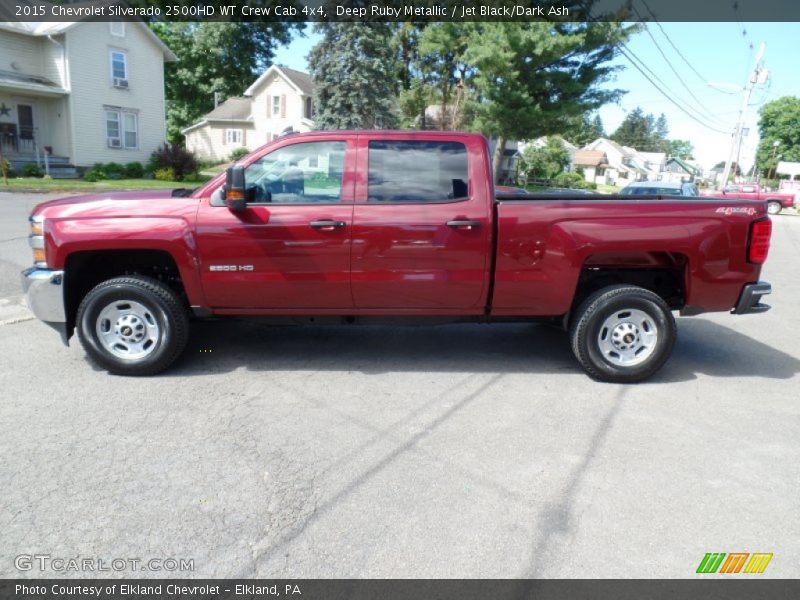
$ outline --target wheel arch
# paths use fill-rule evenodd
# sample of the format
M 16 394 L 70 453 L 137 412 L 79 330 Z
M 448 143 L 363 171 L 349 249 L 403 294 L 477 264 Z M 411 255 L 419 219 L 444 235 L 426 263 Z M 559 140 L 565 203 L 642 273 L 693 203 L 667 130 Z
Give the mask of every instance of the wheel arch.
M 66 335 L 68 340 L 74 332 L 78 308 L 85 295 L 97 285 L 111 278 L 126 275 L 145 275 L 161 281 L 176 293 L 188 310 L 190 303 L 177 261 L 170 253 L 164 250 L 142 249 L 129 249 L 107 250 L 77 251 L 67 255 L 64 267 L 64 300 L 66 319 Z
M 577 282 L 572 304 L 564 325 L 568 326 L 575 310 L 586 298 L 603 288 L 615 285 L 631 285 L 641 287 L 655 293 L 663 299 L 672 310 L 679 310 L 685 306 L 688 288 L 689 257 L 683 253 L 656 251 L 645 252 L 627 252 L 599 253 L 588 256 L 582 266 Z

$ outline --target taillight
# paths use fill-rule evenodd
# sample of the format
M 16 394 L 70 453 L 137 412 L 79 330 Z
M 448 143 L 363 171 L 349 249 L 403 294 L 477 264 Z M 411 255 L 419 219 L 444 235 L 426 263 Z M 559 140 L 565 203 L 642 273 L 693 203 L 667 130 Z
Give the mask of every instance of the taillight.
M 768 219 L 756 221 L 751 224 L 750 231 L 750 236 L 748 252 L 748 261 L 757 264 L 762 264 L 766 261 L 768 254 L 772 229 L 772 220 Z

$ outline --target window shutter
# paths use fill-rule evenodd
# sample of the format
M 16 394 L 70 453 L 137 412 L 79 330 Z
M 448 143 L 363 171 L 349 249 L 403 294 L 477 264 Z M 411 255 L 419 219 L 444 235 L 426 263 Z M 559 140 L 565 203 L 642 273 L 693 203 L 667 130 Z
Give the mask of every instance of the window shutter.
M 282 95 L 281 98 L 280 102 L 281 106 L 281 117 L 284 118 L 286 117 L 286 95 Z
M 266 114 L 267 112 L 267 118 L 271 118 L 272 116 L 272 96 L 268 95 L 266 97 L 267 109 Z

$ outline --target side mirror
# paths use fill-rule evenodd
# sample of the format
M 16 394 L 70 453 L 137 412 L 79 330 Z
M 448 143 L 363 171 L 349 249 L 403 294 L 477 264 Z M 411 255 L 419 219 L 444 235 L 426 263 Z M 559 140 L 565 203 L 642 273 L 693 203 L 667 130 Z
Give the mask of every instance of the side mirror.
M 225 202 L 229 209 L 234 212 L 242 211 L 246 209 L 247 202 L 246 197 L 244 167 L 240 166 L 234 166 L 227 169 L 226 174 L 226 182 L 224 188 L 224 196 Z

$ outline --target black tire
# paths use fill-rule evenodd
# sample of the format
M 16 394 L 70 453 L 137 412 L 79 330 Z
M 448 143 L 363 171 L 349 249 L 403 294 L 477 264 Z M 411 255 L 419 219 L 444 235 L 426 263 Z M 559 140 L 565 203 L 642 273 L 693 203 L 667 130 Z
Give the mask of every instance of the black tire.
M 782 206 L 780 202 L 775 200 L 771 200 L 767 202 L 767 210 L 768 214 L 773 215 L 779 214 L 782 210 Z
M 601 289 L 588 297 L 577 309 L 570 328 L 570 335 L 573 352 L 584 370 L 594 379 L 607 382 L 630 383 L 641 381 L 656 373 L 665 363 L 670 355 L 677 337 L 677 329 L 673 315 L 664 300 L 655 293 L 637 286 L 617 285 Z
M 188 338 L 188 314 L 177 295 L 168 287 L 156 279 L 142 276 L 124 276 L 108 280 L 94 287 L 83 299 L 79 307 L 76 320 L 78 336 L 87 354 L 99 366 L 114 374 L 138 376 L 155 374 L 164 370 L 172 364 L 185 348 Z M 134 337 L 123 338 L 124 333 L 133 336 L 142 335 L 141 340 Z M 116 329 L 114 319 L 105 317 L 116 312 Z M 143 346 L 138 356 L 134 351 L 139 345 Z M 108 332 L 101 340 L 103 328 Z

